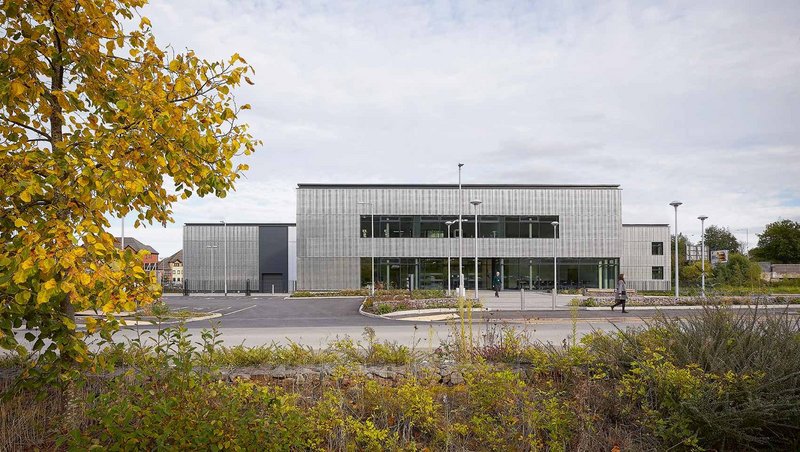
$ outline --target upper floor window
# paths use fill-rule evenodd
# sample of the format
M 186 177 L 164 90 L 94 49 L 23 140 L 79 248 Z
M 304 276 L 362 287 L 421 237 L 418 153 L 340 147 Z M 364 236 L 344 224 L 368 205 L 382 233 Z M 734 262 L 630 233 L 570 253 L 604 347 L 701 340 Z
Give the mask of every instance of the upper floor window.
M 652 250 L 652 255 L 663 255 L 664 253 L 664 243 L 662 242 L 652 242 L 651 248 Z
M 394 238 L 410 237 L 415 238 L 444 238 L 448 236 L 447 222 L 453 222 L 450 227 L 450 237 L 458 237 L 458 229 L 457 217 L 451 216 L 393 216 L 375 215 L 374 220 L 368 215 L 361 215 L 359 237 L 369 239 L 372 235 L 372 226 L 374 221 L 375 237 Z M 553 227 L 552 222 L 559 221 L 559 216 L 478 216 L 478 238 L 551 238 L 560 236 L 559 229 Z M 464 215 L 462 229 L 465 238 L 471 238 L 475 236 L 474 216 Z

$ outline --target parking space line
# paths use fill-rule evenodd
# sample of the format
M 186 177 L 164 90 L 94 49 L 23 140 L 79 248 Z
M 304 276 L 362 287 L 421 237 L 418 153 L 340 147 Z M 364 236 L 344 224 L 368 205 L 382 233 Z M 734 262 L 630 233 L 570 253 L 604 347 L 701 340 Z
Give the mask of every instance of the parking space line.
M 214 313 L 227 309 L 231 309 L 232 306 L 228 306 L 227 308 L 222 308 L 214 310 L 208 311 L 206 312 L 210 313 Z
M 229 315 L 241 312 L 252 308 L 257 307 L 257 305 L 253 305 L 251 306 L 234 311 L 227 313 L 225 313 L 225 315 Z

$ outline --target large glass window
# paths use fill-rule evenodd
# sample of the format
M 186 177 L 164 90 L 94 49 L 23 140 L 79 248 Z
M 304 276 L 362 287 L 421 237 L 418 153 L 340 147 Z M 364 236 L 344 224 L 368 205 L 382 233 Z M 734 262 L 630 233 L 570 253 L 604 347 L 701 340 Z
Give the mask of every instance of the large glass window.
M 479 216 L 479 237 L 484 238 L 494 238 L 503 237 L 501 229 L 502 224 L 501 219 L 503 217 L 491 216 Z
M 558 264 L 557 275 L 554 275 L 552 258 L 480 258 L 479 263 L 478 285 L 482 290 L 491 287 L 492 274 L 500 272 L 504 289 L 550 290 L 556 281 L 559 288 L 613 288 L 619 271 L 619 260 L 615 258 L 571 258 L 559 259 Z M 376 288 L 407 289 L 410 276 L 412 286 L 421 289 L 447 289 L 447 258 L 394 258 L 378 257 L 375 261 L 375 274 Z M 464 275 L 466 288 L 471 291 L 475 285 L 474 258 L 464 258 Z M 361 257 L 361 282 L 364 287 L 369 286 L 371 261 L 369 257 Z M 459 286 L 458 258 L 450 260 L 450 286 L 453 290 Z M 658 268 L 663 280 L 663 267 L 657 267 L 653 267 L 654 279 L 658 279 L 655 273 Z
M 555 229 L 551 223 L 559 220 L 559 216 L 478 216 L 478 234 L 480 238 L 551 238 L 561 229 Z M 379 215 L 374 217 L 375 231 L 375 237 L 392 238 L 406 237 L 423 238 L 442 238 L 447 237 L 446 221 L 456 221 L 458 217 L 442 216 L 389 216 Z M 463 215 L 463 233 L 465 238 L 475 238 L 474 216 Z M 371 235 L 371 221 L 369 215 L 361 215 L 359 237 L 368 239 Z M 458 237 L 458 222 L 451 225 L 451 237 Z

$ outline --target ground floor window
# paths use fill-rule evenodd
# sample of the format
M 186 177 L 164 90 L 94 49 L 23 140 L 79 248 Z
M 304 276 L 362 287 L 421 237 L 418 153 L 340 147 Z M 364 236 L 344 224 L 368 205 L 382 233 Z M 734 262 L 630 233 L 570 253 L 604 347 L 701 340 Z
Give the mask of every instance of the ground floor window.
M 652 267 L 652 279 L 657 280 L 663 280 L 664 278 L 664 267 L 662 266 L 656 266 Z
M 619 258 L 570 258 L 558 259 L 557 272 L 554 279 L 553 258 L 479 258 L 478 263 L 478 289 L 491 289 L 492 276 L 499 272 L 505 289 L 547 290 L 552 289 L 555 280 L 560 288 L 613 288 L 619 271 Z M 422 289 L 448 289 L 448 267 L 446 258 L 398 258 L 376 257 L 374 272 L 376 288 L 397 289 L 408 289 L 410 283 L 413 288 Z M 463 269 L 466 289 L 475 288 L 475 258 L 463 258 Z M 361 265 L 361 285 L 367 287 L 370 283 L 371 257 L 362 257 L 360 261 Z M 450 288 L 454 289 L 459 286 L 458 259 L 454 258 L 450 260 Z

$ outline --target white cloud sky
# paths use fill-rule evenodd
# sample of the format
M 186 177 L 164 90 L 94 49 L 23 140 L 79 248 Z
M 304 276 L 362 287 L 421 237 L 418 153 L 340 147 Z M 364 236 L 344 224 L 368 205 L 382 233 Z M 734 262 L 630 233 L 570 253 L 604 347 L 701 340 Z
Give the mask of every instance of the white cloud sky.
M 619 183 L 623 189 L 623 221 L 672 223 L 671 199 L 682 200 L 680 230 L 699 235 L 698 214 L 709 215 L 707 223 L 731 227 L 743 241 L 748 227 L 751 247 L 755 245 L 754 231 L 779 218 L 800 219 L 800 5 L 797 1 L 555 2 L 304 2 L 155 0 L 141 12 L 150 18 L 159 44 L 192 49 L 205 58 L 222 59 L 237 51 L 256 67 L 255 86 L 239 89 L 236 98 L 254 106 L 243 118 L 264 145 L 247 162 L 252 169 L 226 199 L 193 199 L 174 206 L 176 223 L 165 230 L 157 225 L 129 233 L 167 255 L 181 248 L 181 225 L 186 222 L 227 221 L 253 222 L 294 221 L 296 183 L 454 183 L 457 178 L 456 163 L 464 162 L 464 183 Z

